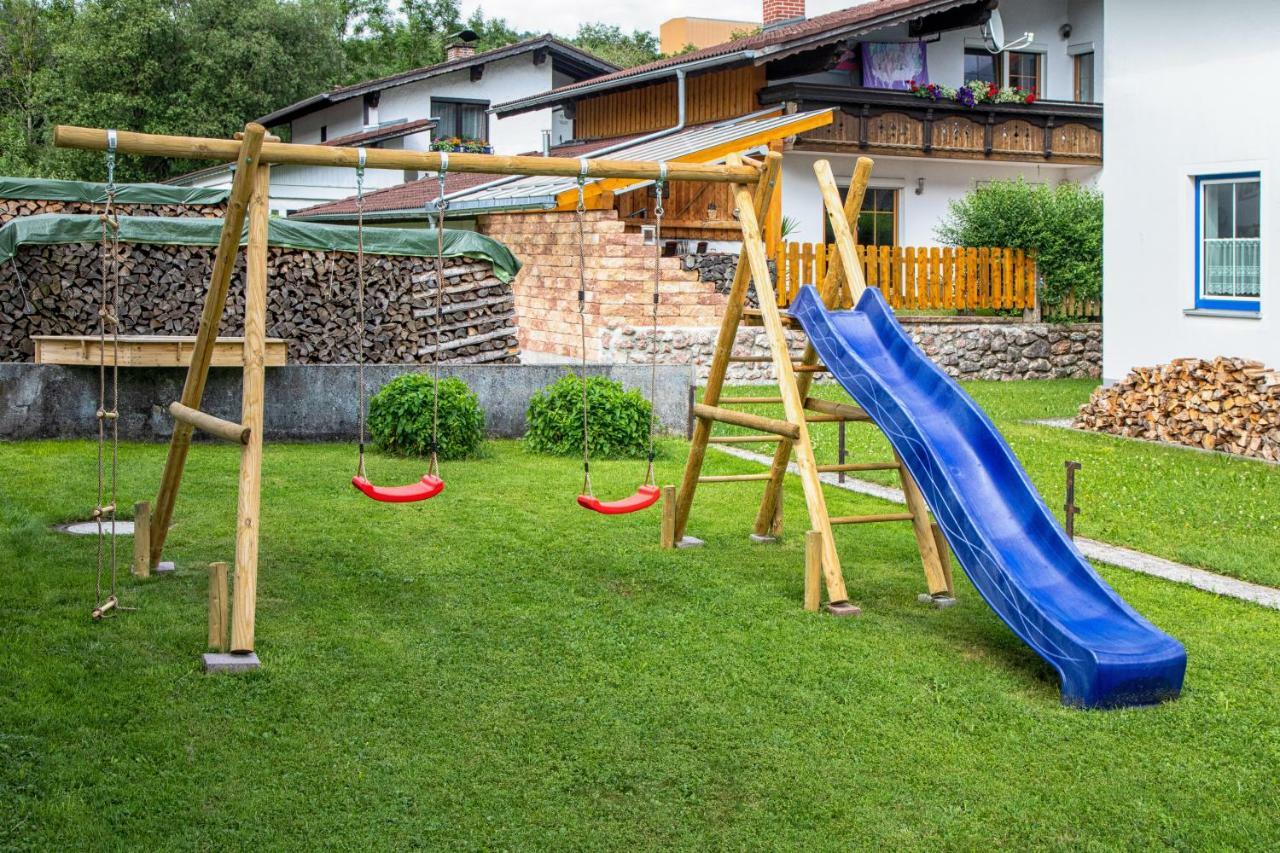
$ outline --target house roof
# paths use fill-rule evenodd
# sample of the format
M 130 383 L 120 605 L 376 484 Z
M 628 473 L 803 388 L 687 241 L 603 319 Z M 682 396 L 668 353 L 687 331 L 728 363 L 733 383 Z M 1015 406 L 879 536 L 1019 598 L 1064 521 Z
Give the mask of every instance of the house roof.
M 411 121 L 405 121 L 381 126 L 327 140 L 319 144 L 327 146 L 357 146 L 376 143 L 398 138 L 434 128 L 438 122 L 430 117 Z
M 617 71 L 617 66 L 550 35 L 542 35 L 484 52 L 376 79 L 338 88 L 306 98 L 257 119 L 258 123 L 269 127 L 290 121 L 314 111 L 365 94 L 399 86 L 536 51 L 546 51 L 555 61 L 558 69 L 579 79 Z
M 435 201 L 439 194 L 439 182 L 434 174 L 416 180 L 366 193 L 364 207 L 366 216 L 377 218 L 392 213 L 409 212 L 421 216 L 427 205 Z M 353 196 L 300 210 L 289 218 L 297 219 L 331 221 L 354 219 L 356 211 L 356 202 Z M 446 175 L 445 193 L 452 195 L 466 189 L 477 188 L 506 176 L 495 174 L 454 172 Z M 552 148 L 550 154 L 559 157 L 581 157 L 593 151 L 631 139 L 634 135 L 581 143 L 576 142 Z M 530 156 L 539 152 L 528 152 Z
M 592 158 L 593 154 L 624 160 L 712 163 L 722 161 L 730 152 L 750 149 L 831 122 L 832 110 L 821 110 L 787 115 L 748 116 L 728 121 L 701 124 L 655 140 L 634 136 L 565 145 L 551 150 L 555 156 Z M 576 191 L 577 179 L 558 176 L 527 176 L 505 181 L 503 175 L 452 174 L 446 177 L 449 211 L 472 214 L 505 210 L 549 210 L 563 203 L 563 194 Z M 365 195 L 366 218 L 425 218 L 425 205 L 438 197 L 438 180 L 433 176 Z M 356 206 L 353 198 L 312 207 L 293 215 L 296 219 L 346 221 L 354 217 Z M 587 183 L 614 192 L 625 192 L 653 182 L 597 179 Z
M 699 70 L 736 64 L 759 63 L 789 55 L 833 41 L 858 35 L 954 7 L 973 4 L 977 0 L 872 0 L 866 3 L 771 29 L 746 37 L 562 86 L 544 93 L 495 105 L 491 111 L 501 117 L 539 109 L 612 89 L 624 88 L 673 74 L 678 70 Z

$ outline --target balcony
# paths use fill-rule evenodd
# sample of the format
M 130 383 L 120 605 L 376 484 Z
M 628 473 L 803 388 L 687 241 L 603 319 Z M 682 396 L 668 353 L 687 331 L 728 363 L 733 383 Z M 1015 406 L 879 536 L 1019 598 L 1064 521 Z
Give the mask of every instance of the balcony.
M 761 105 L 796 103 L 802 111 L 831 106 L 840 109 L 831 125 L 802 133 L 794 143 L 797 150 L 837 153 L 1054 164 L 1076 166 L 1101 166 L 1103 105 L 1041 100 L 1031 104 L 980 104 L 970 108 L 952 102 L 935 102 L 896 91 L 796 82 L 774 84 L 759 91 Z

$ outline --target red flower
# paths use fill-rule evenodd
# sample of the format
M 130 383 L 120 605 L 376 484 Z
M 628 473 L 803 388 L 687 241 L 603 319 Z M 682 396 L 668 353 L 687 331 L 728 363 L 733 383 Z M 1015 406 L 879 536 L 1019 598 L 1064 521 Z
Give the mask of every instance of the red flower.
M 1026 103 L 1030 104 L 1036 102 L 1036 96 L 1034 91 L 1027 95 L 1026 99 Z

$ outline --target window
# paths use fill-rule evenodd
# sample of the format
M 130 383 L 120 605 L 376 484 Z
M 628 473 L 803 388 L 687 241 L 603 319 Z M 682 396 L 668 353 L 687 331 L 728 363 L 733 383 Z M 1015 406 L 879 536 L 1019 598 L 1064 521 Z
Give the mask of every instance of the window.
M 1196 285 L 1195 304 L 1198 308 L 1256 311 L 1260 308 L 1261 212 L 1260 174 L 1202 176 L 1196 179 Z
M 1009 51 L 1009 65 L 1008 86 L 1013 87 L 1019 87 L 1026 91 L 1034 91 L 1038 95 L 1042 94 L 1041 77 L 1041 54 L 1030 52 Z
M 441 99 L 431 98 L 432 116 L 439 121 L 434 134 L 439 139 L 455 137 L 465 139 L 476 139 L 488 141 L 488 101 Z
M 321 126 L 319 133 L 319 139 L 321 143 L 327 142 L 328 137 L 327 130 L 327 126 Z
M 380 101 L 380 92 L 366 93 L 363 98 L 362 111 L 363 125 L 366 127 L 372 127 L 378 125 L 379 121 L 378 114 L 378 108 Z
M 863 206 L 858 219 L 855 232 L 856 241 L 860 245 L 891 246 L 896 244 L 898 189 L 869 188 L 864 199 Z M 827 222 L 825 237 L 827 243 L 834 243 L 834 235 Z M 847 193 L 848 186 L 840 188 L 841 198 Z M 825 211 L 822 220 L 826 222 Z
M 1074 100 L 1078 102 L 1095 103 L 1094 74 L 1094 52 L 1076 54 L 1073 58 L 1074 68 Z
M 984 48 L 966 48 L 964 54 L 964 74 L 963 79 L 966 83 L 974 80 L 978 80 L 1000 84 L 1003 78 L 1001 56 L 997 54 L 992 54 Z

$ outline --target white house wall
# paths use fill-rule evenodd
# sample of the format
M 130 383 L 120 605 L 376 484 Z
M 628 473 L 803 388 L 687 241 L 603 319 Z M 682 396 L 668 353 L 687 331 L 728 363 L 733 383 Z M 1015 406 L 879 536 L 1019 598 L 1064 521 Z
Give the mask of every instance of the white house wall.
M 1055 185 L 1064 181 L 1090 183 L 1100 170 L 1090 168 L 917 158 L 876 157 L 870 187 L 899 189 L 898 226 L 898 244 L 906 246 L 939 246 L 934 230 L 947 212 L 950 201 L 961 197 L 981 181 L 1006 180 L 1021 177 L 1028 182 Z M 817 242 L 824 237 L 823 207 L 813 170 L 815 160 L 828 159 L 839 182 L 848 184 L 857 156 L 792 151 L 785 154 L 782 168 L 783 215 L 794 221 L 798 227 L 787 239 L 799 242 Z M 922 191 L 917 194 L 921 177 L 924 181 Z
M 1107 4 L 1105 24 L 1108 44 L 1107 124 L 1105 140 L 1104 377 L 1115 381 L 1135 366 L 1161 363 L 1177 357 L 1237 356 L 1259 360 L 1280 368 L 1280 251 L 1280 116 L 1259 88 L 1280 74 L 1280 4 L 1272 0 L 1240 0 L 1210 5 L 1199 0 L 1126 0 Z M 1261 172 L 1261 316 L 1218 317 L 1188 314 L 1195 301 L 1194 175 L 1237 172 Z

